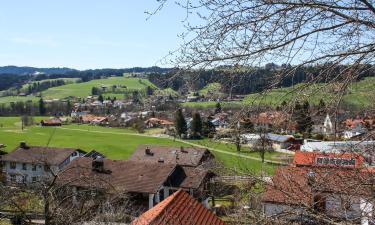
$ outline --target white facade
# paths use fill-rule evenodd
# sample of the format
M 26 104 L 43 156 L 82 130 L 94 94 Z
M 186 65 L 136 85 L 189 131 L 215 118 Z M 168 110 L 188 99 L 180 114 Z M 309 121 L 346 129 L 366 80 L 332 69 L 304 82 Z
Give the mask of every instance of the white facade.
M 19 162 L 3 161 L 3 172 L 6 176 L 7 183 L 29 184 L 33 183 L 47 179 L 62 169 L 67 165 L 73 160 L 78 157 L 82 156 L 82 153 L 75 151 L 68 157 L 62 162 L 58 165 L 49 165 L 45 163 L 41 162 L 31 163 Z

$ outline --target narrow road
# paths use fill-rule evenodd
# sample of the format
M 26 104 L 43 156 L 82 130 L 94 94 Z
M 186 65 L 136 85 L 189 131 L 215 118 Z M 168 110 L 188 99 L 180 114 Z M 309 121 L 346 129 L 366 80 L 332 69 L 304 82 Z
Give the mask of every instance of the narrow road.
M 113 132 L 107 131 L 94 131 L 87 129 L 68 128 L 64 127 L 57 127 L 57 129 L 70 130 L 72 131 L 87 132 L 95 133 L 108 134 L 122 135 L 135 136 L 147 137 L 160 138 L 174 140 L 174 141 L 197 147 L 201 148 L 205 148 L 213 152 L 217 152 L 223 154 L 234 156 L 246 159 L 256 160 L 257 161 L 261 161 L 261 159 L 256 157 L 248 156 L 241 153 L 234 152 L 230 152 L 214 148 L 209 147 L 202 145 L 179 139 L 175 139 L 171 137 L 158 136 L 148 135 L 146 134 L 128 133 Z M 264 162 L 269 163 L 280 165 L 287 165 L 287 163 L 279 162 L 280 161 L 269 160 L 265 159 Z

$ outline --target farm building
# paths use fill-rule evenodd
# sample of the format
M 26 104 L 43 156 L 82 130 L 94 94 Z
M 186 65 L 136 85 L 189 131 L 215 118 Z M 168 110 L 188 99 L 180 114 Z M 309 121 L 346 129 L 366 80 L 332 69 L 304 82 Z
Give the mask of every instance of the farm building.
M 62 120 L 58 118 L 49 118 L 51 119 L 43 120 L 41 122 L 41 126 L 61 126 L 62 124 Z

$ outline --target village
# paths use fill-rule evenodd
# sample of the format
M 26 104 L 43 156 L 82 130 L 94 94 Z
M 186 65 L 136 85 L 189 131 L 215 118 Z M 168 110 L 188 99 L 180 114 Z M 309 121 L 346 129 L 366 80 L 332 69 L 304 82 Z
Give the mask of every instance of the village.
M 157 110 L 155 106 L 147 107 L 142 111 L 126 109 L 126 102 L 122 101 L 99 100 L 98 96 L 87 96 L 85 103 L 75 103 L 69 116 L 56 116 L 44 119 L 37 123 L 42 127 L 63 127 L 69 124 L 83 124 L 111 129 L 111 127 L 129 127 L 142 134 L 149 129 L 157 129 L 157 135 L 186 140 L 210 139 L 216 142 L 233 144 L 239 152 L 254 151 L 262 155 L 262 162 L 267 163 L 264 157 L 265 152 L 279 152 L 286 155 L 276 166 L 274 174 L 233 174 L 229 175 L 217 169 L 217 161 L 209 148 L 160 146 L 150 143 L 140 144 L 127 160 L 110 160 L 99 149 L 87 151 L 76 148 L 65 148 L 42 146 L 31 146 L 23 140 L 15 150 L 1 155 L 3 185 L 22 192 L 48 186 L 64 190 L 53 201 L 63 200 L 71 203 L 59 205 L 63 210 L 70 211 L 77 207 L 100 205 L 97 200 L 110 202 L 118 207 L 128 207 L 132 209 L 129 216 L 120 220 L 121 224 L 174 224 L 178 221 L 187 221 L 182 224 L 239 224 L 230 219 L 240 212 L 246 214 L 254 210 L 262 214 L 261 218 L 274 218 L 292 223 L 299 223 L 309 221 L 320 225 L 325 221 L 313 218 L 306 212 L 311 209 L 337 221 L 352 220 L 359 224 L 371 224 L 374 202 L 370 199 L 374 182 L 374 167 L 372 150 L 375 144 L 373 133 L 375 126 L 374 118 L 371 114 L 359 115 L 342 114 L 333 116 L 318 107 L 309 107 L 298 115 L 298 106 L 291 112 L 281 106 L 276 109 L 251 111 L 244 113 L 235 109 L 223 109 L 218 101 L 214 109 L 206 110 L 176 109 L 178 110 Z M 27 220 L 43 224 L 47 219 L 47 211 L 20 215 L 10 212 L 3 215 L 13 220 Z M 265 185 L 264 190 L 255 196 L 243 196 L 247 188 L 252 189 L 261 184 Z M 236 196 L 237 200 L 223 196 Z M 117 112 L 110 115 L 102 112 Z M 203 223 L 199 221 L 216 221 Z M 124 142 L 123 148 L 128 148 Z M 248 224 L 244 218 L 243 224 Z M 226 192 L 223 187 L 229 188 Z

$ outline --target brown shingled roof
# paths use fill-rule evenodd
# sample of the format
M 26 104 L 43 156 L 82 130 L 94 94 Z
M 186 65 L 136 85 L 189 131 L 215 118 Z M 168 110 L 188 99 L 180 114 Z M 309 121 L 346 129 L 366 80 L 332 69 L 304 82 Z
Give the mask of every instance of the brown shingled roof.
M 204 158 L 205 155 L 210 153 L 207 149 L 190 147 L 191 148 L 183 147 L 184 148 L 177 147 L 155 146 L 139 145 L 135 152 L 130 156 L 129 160 L 135 161 L 152 162 L 157 162 L 162 159 L 166 163 L 177 164 L 183 166 L 193 166 L 195 167 L 199 165 Z M 146 154 L 146 149 L 149 148 L 151 154 Z
M 167 224 L 190 225 L 224 225 L 225 223 L 213 213 L 197 201 L 184 191 L 180 189 L 176 192 L 151 209 L 147 211 L 130 224 L 133 225 L 163 225 Z
M 24 163 L 45 163 L 51 165 L 58 165 L 62 163 L 66 159 L 74 152 L 78 149 L 70 148 L 59 148 L 51 147 L 31 146 L 27 146 L 23 148 L 20 147 L 8 154 L 3 156 L 1 159 L 3 161 L 17 162 Z
M 213 174 L 208 171 L 208 170 L 200 168 L 187 167 L 183 167 L 184 172 L 186 176 L 186 177 L 180 185 L 181 188 L 190 188 L 197 189 L 203 184 L 205 179 L 207 179 L 211 174 L 213 177 Z
M 69 185 L 88 188 L 92 187 L 105 189 L 109 191 L 121 191 L 139 193 L 155 193 L 168 179 L 171 174 L 175 170 L 176 166 L 171 164 L 157 163 L 149 163 L 132 161 L 103 159 L 105 171 L 111 171 L 109 172 L 96 172 L 92 170 L 92 158 L 78 158 L 71 163 L 61 172 L 59 174 L 58 183 L 69 183 Z

